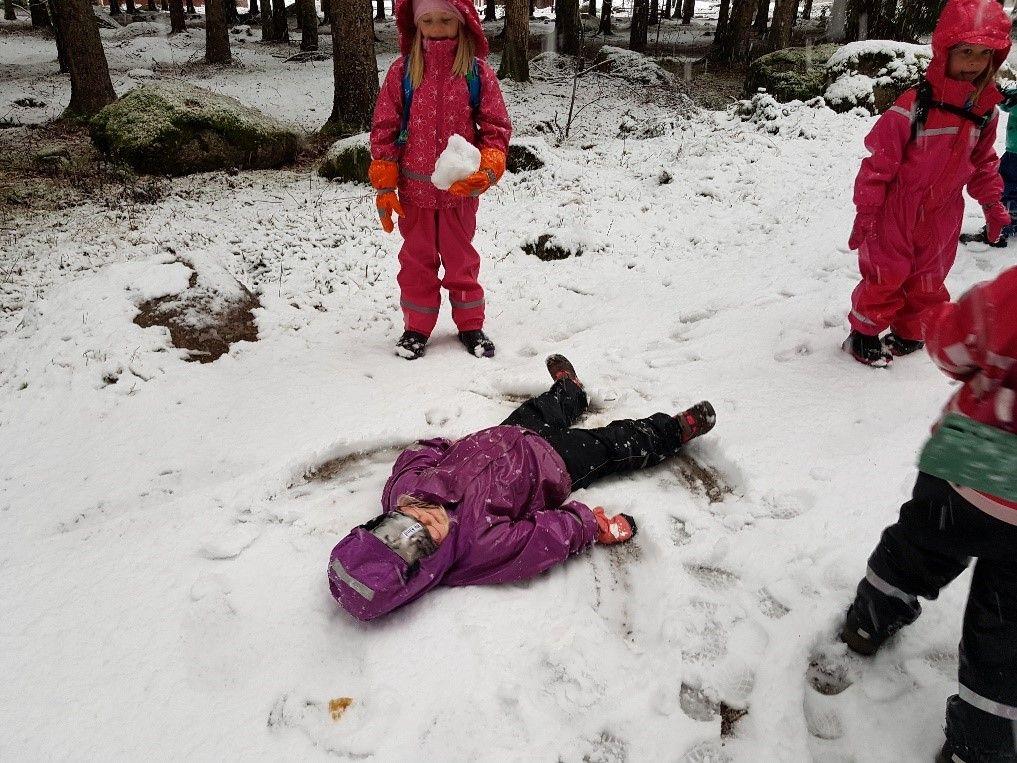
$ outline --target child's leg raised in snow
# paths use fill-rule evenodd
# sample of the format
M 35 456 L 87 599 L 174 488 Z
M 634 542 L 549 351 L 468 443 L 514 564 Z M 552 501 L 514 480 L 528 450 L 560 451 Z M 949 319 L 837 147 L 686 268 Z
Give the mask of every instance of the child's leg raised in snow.
M 548 391 L 523 403 L 502 424 L 521 426 L 543 435 L 548 430 L 564 430 L 571 426 L 588 407 L 588 398 L 583 388 L 568 378 L 561 378 Z

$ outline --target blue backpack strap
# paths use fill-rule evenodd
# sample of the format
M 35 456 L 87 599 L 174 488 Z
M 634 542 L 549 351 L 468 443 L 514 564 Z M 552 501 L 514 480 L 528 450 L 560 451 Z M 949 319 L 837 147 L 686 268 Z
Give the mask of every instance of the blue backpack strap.
M 479 108 L 481 97 L 481 76 L 479 59 L 475 58 L 466 76 L 469 92 L 471 108 L 475 110 Z
M 404 69 L 402 81 L 402 104 L 401 125 L 399 134 L 395 142 L 396 146 L 404 146 L 408 139 L 408 131 L 410 111 L 413 95 L 413 86 L 410 74 L 409 65 L 409 55 L 403 57 L 403 65 Z

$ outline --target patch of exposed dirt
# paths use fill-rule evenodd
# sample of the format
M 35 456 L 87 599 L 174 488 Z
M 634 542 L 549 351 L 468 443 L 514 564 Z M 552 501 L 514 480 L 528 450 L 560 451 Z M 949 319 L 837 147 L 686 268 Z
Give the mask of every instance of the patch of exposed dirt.
M 261 306 L 257 297 L 238 282 L 242 297 L 225 301 L 222 296 L 198 287 L 197 272 L 191 275 L 189 288 L 183 292 L 147 301 L 141 304 L 133 322 L 144 328 L 159 325 L 169 329 L 173 346 L 190 351 L 187 360 L 205 363 L 213 362 L 227 352 L 232 344 L 241 341 L 257 342 L 258 335 L 256 322 L 252 311 Z

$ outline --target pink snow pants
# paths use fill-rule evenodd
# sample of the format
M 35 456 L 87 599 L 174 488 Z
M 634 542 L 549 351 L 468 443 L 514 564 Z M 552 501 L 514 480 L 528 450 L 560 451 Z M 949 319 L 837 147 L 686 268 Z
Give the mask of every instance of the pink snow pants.
M 897 226 L 884 220 L 877 222 L 876 231 L 859 248 L 859 264 L 862 280 L 852 293 L 852 308 L 849 318 L 851 327 L 862 334 L 877 335 L 888 327 L 904 339 L 924 340 L 921 316 L 924 311 L 950 300 L 944 282 L 955 261 L 963 214 L 963 199 L 958 195 L 957 199 L 947 204 L 931 218 L 919 223 L 909 235 L 902 235 Z
M 479 199 L 465 199 L 456 207 L 444 209 L 425 209 L 403 202 L 405 215 L 399 218 L 399 230 L 405 240 L 399 255 L 400 269 L 397 279 L 400 289 L 405 329 L 429 336 L 437 322 L 441 301 L 440 288 L 444 287 L 449 293 L 453 319 L 460 332 L 483 328 L 485 313 L 484 291 L 478 282 L 480 266 L 479 254 L 472 245 Z M 439 279 L 439 265 L 444 267 L 444 277 Z

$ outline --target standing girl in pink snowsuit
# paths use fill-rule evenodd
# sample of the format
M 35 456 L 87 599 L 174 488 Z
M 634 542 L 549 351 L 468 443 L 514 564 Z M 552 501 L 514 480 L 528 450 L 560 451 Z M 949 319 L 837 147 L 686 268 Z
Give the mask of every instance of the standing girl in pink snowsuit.
M 395 346 L 397 354 L 410 360 L 423 356 L 430 333 L 436 325 L 441 301 L 440 287 L 447 289 L 460 341 L 472 355 L 492 357 L 496 347 L 483 332 L 485 309 L 484 292 L 478 281 L 480 257 L 472 245 L 480 194 L 499 181 L 505 169 L 511 125 L 496 76 L 486 61 L 488 43 L 472 0 L 400 0 L 396 13 L 402 55 L 389 69 L 377 101 L 371 136 L 372 163 L 369 174 L 377 193 L 377 205 L 384 231 L 393 231 L 392 213 L 399 215 L 399 229 L 405 241 L 399 255 L 400 267 L 398 278 L 405 331 Z M 431 175 L 451 136 L 458 134 L 481 150 L 480 170 L 442 192 L 432 184 Z M 444 278 L 438 278 L 439 266 L 444 268 Z
M 963 187 L 983 206 L 989 240 L 994 242 L 1011 219 L 1001 202 L 1002 186 L 994 144 L 1001 96 L 992 79 L 1010 50 L 1010 19 L 996 0 L 951 0 L 944 9 L 932 37 L 933 58 L 920 86 L 906 91 L 878 121 L 864 142 L 871 154 L 863 162 L 855 183 L 854 200 L 857 210 L 849 245 L 858 251 L 862 280 L 852 294 L 851 332 L 843 347 L 859 361 L 872 366 L 886 366 L 894 356 L 908 355 L 924 346 L 920 313 L 950 300 L 944 281 L 954 262 L 964 209 Z M 879 334 L 889 326 L 890 332 L 881 340 Z

